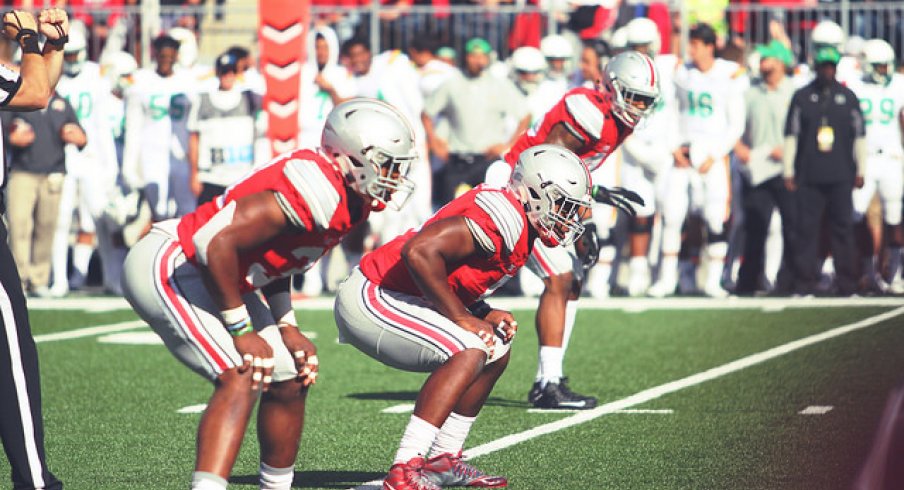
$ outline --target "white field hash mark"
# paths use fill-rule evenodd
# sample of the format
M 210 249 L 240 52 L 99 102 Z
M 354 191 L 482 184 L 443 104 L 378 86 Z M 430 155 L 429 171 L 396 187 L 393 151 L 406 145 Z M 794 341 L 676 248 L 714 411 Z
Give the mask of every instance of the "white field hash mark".
M 553 422 L 548 423 L 477 446 L 466 451 L 464 457 L 470 459 L 486 455 L 532 439 L 591 421 L 602 416 L 642 404 L 669 394 L 710 381 L 784 355 L 811 345 L 875 325 L 900 315 L 904 313 L 904 307 L 898 307 L 893 310 L 784 344 L 710 369 L 696 374 L 639 392 L 631 396 L 596 407 Z M 382 480 L 374 480 L 348 490 L 379 490 L 382 486 Z
M 821 406 L 813 405 L 807 407 L 797 413 L 804 415 L 824 415 L 830 411 L 835 407 L 831 406 Z

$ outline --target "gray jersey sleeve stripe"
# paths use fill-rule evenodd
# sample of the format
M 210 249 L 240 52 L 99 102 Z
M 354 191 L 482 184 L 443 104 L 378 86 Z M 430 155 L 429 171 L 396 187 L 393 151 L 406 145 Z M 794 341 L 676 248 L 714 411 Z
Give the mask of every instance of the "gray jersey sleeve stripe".
M 288 220 L 296 227 L 302 229 L 306 228 L 304 224 L 286 197 L 282 194 L 278 192 L 275 192 L 277 202 Z
M 505 198 L 501 194 L 494 192 L 487 192 L 479 194 L 476 198 L 477 204 L 489 215 L 496 225 L 501 234 L 506 247 L 510 252 L 514 250 L 518 240 L 523 230 L 523 224 L 519 214 Z
M 284 172 L 288 179 L 308 205 L 313 217 L 315 226 L 320 229 L 327 229 L 333 217 L 340 202 L 339 194 L 315 162 L 304 160 L 292 159 L 285 165 Z
M 566 108 L 580 126 L 591 136 L 595 139 L 600 139 L 602 135 L 602 131 L 605 120 L 605 116 L 597 106 L 584 94 L 574 94 L 566 98 Z
M 469 218 L 465 218 L 467 224 L 475 241 L 481 249 L 489 255 L 495 254 L 496 248 L 492 240 L 484 230 L 475 222 Z

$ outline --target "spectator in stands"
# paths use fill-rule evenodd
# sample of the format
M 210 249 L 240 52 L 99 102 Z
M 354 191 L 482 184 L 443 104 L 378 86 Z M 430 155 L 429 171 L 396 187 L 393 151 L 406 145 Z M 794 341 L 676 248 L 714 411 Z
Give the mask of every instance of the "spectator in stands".
M 511 146 L 515 137 L 523 133 L 529 126 L 530 114 L 525 99 L 510 81 L 497 79 L 487 71 L 491 49 L 490 44 L 482 38 L 473 38 L 466 43 L 463 76 L 451 78 L 436 91 L 426 103 L 422 118 L 431 152 L 446 162 L 438 177 L 434 195 L 435 204 L 441 205 L 451 201 L 455 196 L 484 181 L 487 168 Z M 450 135 L 448 141 L 438 137 L 433 130 L 433 120 L 441 114 L 448 118 L 450 125 Z M 505 134 L 504 127 L 506 117 L 512 117 L 519 122 L 514 134 Z
M 239 86 L 243 88 L 247 88 L 262 96 L 266 93 L 266 84 L 263 76 L 258 69 L 256 61 L 250 50 L 241 46 L 233 46 L 226 50 L 238 60 L 238 77 L 237 81 Z
M 767 236 L 776 206 L 780 212 L 782 227 L 782 240 L 770 243 L 784 243 L 784 253 L 781 248 L 768 250 L 768 255 L 776 255 L 782 264 L 779 279 L 775 285 L 774 291 L 788 293 L 792 284 L 790 261 L 795 249 L 794 221 L 795 217 L 793 201 L 782 180 L 783 126 L 794 90 L 793 82 L 785 73 L 793 64 L 793 54 L 779 41 L 775 40 L 767 45 L 758 46 L 756 50 L 760 57 L 759 72 L 761 77 L 745 93 L 746 115 L 745 129 L 741 139 L 734 148 L 735 156 L 743 166 L 744 258 L 739 271 L 736 293 L 742 295 L 750 295 L 761 289 L 761 278 L 766 271 L 767 283 L 774 278 L 765 267 Z
M 215 70 L 219 83 L 217 90 L 200 94 L 190 110 L 187 124 L 189 135 L 188 157 L 191 169 L 191 187 L 200 205 L 223 193 L 228 186 L 237 181 L 251 169 L 255 161 L 254 155 L 255 141 L 261 136 L 262 104 L 260 96 L 247 89 L 242 89 L 236 85 L 238 60 L 227 52 L 218 57 L 215 64 Z
M 37 296 L 50 297 L 49 285 L 51 258 L 54 231 L 59 214 L 61 193 L 65 176 L 65 145 L 72 144 L 82 149 L 88 141 L 71 105 L 58 94 L 54 94 L 45 109 L 33 112 L 10 113 L 4 111 L 0 116 L 4 129 L 4 146 L 10 149 L 9 156 L 10 169 L 8 192 L 8 212 L 11 249 L 20 273 L 23 289 Z
M 436 39 L 424 36 L 418 36 L 413 38 L 409 44 L 408 51 L 409 58 L 413 61 L 417 68 L 419 75 L 421 93 L 425 99 L 433 93 L 449 78 L 459 73 L 455 66 L 439 58 L 436 54 L 440 48 Z

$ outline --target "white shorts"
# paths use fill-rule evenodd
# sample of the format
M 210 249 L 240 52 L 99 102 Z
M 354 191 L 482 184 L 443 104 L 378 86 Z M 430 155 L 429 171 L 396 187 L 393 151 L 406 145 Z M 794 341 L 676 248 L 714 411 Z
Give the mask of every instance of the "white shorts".
M 902 198 L 904 198 L 904 160 L 900 157 L 877 155 L 870 155 L 868 159 L 864 179 L 864 186 L 859 189 L 854 188 L 853 195 L 854 216 L 856 221 L 862 220 L 868 208 L 874 194 L 878 191 L 882 203 L 884 224 L 897 225 L 901 223 L 902 215 Z
M 162 339 L 167 347 L 177 359 L 208 380 L 213 381 L 224 372 L 242 364 L 241 356 L 234 347 L 233 338 L 222 325 L 218 308 L 208 292 L 198 268 L 186 259 L 180 245 L 169 235 L 156 227 L 131 249 L 125 262 L 122 282 L 124 295 L 135 310 Z M 291 354 L 282 342 L 276 323 L 269 309 L 256 293 L 246 293 L 243 298 L 255 329 L 273 349 L 275 362 L 273 382 L 290 380 L 296 376 L 295 364 Z
M 436 310 L 423 298 L 383 288 L 368 280 L 359 269 L 355 268 L 350 275 L 339 287 L 334 308 L 334 313 L 339 332 L 339 343 L 349 343 L 371 357 L 391 367 L 408 371 L 427 372 L 433 371 L 454 355 L 466 349 L 478 349 L 488 353 L 487 345 L 475 334 L 460 327 Z M 504 356 L 510 350 L 510 344 L 505 344 L 497 335 L 494 355 L 486 363 L 492 363 Z

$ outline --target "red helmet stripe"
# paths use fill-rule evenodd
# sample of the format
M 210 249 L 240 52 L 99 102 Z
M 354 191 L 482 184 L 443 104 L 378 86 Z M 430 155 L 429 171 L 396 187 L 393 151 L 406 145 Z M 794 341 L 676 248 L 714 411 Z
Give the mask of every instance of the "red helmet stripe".
M 651 60 L 648 56 L 644 55 L 644 57 L 650 69 L 651 83 L 651 87 L 655 87 L 656 83 L 655 76 L 655 70 Z

